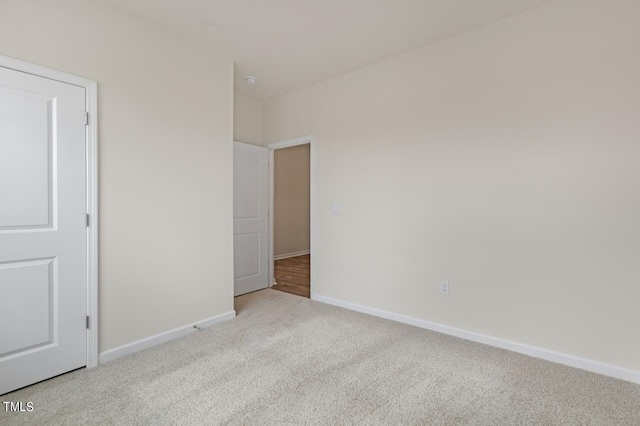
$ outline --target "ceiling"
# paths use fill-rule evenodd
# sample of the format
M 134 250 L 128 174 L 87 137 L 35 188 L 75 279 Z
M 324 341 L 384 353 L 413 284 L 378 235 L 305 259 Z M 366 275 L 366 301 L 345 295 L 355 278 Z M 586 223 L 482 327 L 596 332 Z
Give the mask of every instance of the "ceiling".
M 257 100 L 264 100 L 314 84 L 419 47 L 472 29 L 546 3 L 553 0 L 108 0 L 135 15 L 157 23 L 188 39 L 231 57 L 235 63 L 235 90 Z M 243 78 L 247 75 L 255 75 L 259 81 L 254 87 L 246 85 Z

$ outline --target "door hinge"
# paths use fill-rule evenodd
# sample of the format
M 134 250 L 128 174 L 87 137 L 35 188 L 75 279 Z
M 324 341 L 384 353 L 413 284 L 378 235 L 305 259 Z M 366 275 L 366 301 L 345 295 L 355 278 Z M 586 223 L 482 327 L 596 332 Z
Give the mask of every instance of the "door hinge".
M 85 125 L 88 125 L 89 123 L 89 113 L 87 112 L 85 112 Z
M 90 225 L 90 216 L 87 212 L 86 217 L 86 227 L 89 227 Z
M 86 329 L 89 329 L 90 327 L 90 317 L 88 316 L 86 316 Z

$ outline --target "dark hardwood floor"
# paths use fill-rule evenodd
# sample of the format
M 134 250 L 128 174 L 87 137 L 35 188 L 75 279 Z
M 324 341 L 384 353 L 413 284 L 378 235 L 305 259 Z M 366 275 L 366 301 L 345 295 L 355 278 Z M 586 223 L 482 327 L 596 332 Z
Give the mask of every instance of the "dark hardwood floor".
M 308 298 L 310 297 L 310 255 L 299 256 L 275 261 L 274 277 L 277 283 L 271 288 L 281 291 Z

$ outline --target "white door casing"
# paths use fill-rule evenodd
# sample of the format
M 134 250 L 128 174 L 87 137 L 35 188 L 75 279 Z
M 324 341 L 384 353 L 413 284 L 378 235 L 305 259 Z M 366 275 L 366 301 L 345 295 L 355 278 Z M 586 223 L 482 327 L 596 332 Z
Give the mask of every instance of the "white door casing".
M 268 149 L 238 142 L 234 142 L 234 178 L 233 182 L 234 193 L 234 296 L 236 296 L 268 287 L 268 247 L 269 242 L 268 229 L 268 193 L 269 189 L 268 160 Z
M 65 372 L 87 365 L 87 232 L 86 221 L 87 207 L 86 88 L 6 68 L 0 66 L 0 394 L 34 383 Z

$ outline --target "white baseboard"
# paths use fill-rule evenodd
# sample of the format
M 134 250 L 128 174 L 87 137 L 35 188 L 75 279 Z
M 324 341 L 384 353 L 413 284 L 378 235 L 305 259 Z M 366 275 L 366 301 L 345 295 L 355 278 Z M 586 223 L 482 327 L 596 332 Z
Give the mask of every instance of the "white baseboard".
M 274 256 L 274 261 L 276 260 L 280 260 L 288 258 L 300 256 L 304 255 L 308 255 L 310 254 L 310 250 L 305 250 L 303 251 L 302 251 L 291 253 Z
M 314 294 L 310 299 L 336 306 L 426 329 L 468 340 L 500 348 L 557 363 L 619 379 L 640 384 L 640 372 L 609 364 L 544 349 L 457 328 L 414 318 L 407 316 L 352 303 L 320 295 Z
M 111 361 L 115 359 L 159 344 L 164 343 L 197 331 L 196 326 L 201 329 L 232 319 L 236 316 L 235 310 L 234 310 L 200 321 L 170 330 L 133 342 L 100 353 L 99 360 L 100 364 Z

